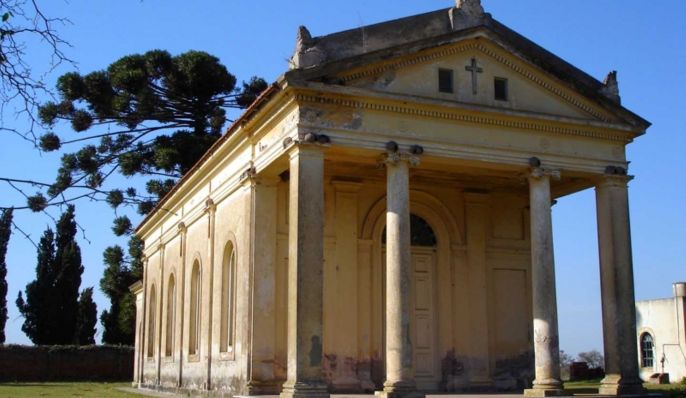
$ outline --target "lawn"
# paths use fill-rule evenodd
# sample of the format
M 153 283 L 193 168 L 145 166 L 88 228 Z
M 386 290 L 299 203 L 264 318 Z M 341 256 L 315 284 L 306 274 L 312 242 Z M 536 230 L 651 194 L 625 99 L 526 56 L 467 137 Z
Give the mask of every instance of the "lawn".
M 34 398 L 38 397 L 63 398 L 141 398 L 141 395 L 127 393 L 117 390 L 116 388 L 130 386 L 130 383 L 94 383 L 85 382 L 81 383 L 0 383 L 0 398 Z
M 672 398 L 686 398 L 686 384 L 680 383 L 682 384 L 668 384 L 662 385 L 644 384 L 644 387 L 651 393 L 662 393 L 665 397 Z M 572 382 L 565 382 L 564 385 L 565 389 L 578 394 L 597 393 L 597 390 L 600 385 L 600 380 L 596 380 L 592 381 Z
M 141 398 L 142 395 L 128 393 L 118 390 L 119 387 L 128 387 L 131 383 L 85 383 L 0 383 L 0 398 L 33 398 L 38 397 L 61 398 Z M 649 385 L 644 386 L 651 392 L 659 392 L 670 398 L 686 398 L 686 385 L 682 384 L 656 385 Z M 576 394 L 596 393 L 599 386 L 599 381 L 584 382 L 565 382 L 565 388 Z

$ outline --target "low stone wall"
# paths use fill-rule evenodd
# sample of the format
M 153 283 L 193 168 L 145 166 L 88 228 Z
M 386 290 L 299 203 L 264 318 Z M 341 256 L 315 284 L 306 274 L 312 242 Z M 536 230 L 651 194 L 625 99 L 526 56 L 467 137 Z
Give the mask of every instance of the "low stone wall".
M 131 381 L 133 377 L 134 347 L 118 346 L 30 346 L 8 345 L 0 347 L 0 382 L 25 381 Z

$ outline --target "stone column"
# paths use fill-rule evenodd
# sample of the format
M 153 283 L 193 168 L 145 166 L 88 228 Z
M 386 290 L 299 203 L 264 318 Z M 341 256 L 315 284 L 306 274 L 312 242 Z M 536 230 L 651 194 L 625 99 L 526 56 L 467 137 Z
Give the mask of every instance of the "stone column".
M 533 320 L 535 363 L 535 379 L 533 383 L 533 388 L 525 391 L 526 396 L 542 397 L 549 396 L 558 396 L 563 394 L 560 372 L 558 327 L 552 226 L 550 177 L 559 178 L 559 172 L 546 170 L 537 167 L 533 169 L 529 177 L 530 197 L 530 216 L 532 272 Z
M 631 179 L 624 169 L 609 167 L 608 172 L 596 186 L 596 198 L 600 265 L 605 367 L 606 376 L 602 381 L 599 393 L 605 395 L 640 394 L 643 390 L 638 374 L 638 358 L 636 338 L 636 322 L 630 229 L 627 184 Z
M 183 341 L 184 337 L 184 311 L 186 310 L 185 303 L 186 249 L 187 226 L 182 222 L 177 225 L 177 229 L 179 238 L 179 259 L 180 259 L 178 284 L 180 291 L 180 299 L 177 305 L 178 322 L 178 329 L 177 327 L 178 337 L 176 340 L 176 349 L 178 357 L 178 370 L 177 387 L 183 387 L 184 348 Z
M 416 388 L 414 376 L 412 340 L 410 334 L 411 304 L 411 255 L 409 177 L 409 166 L 418 164 L 418 158 L 405 153 L 394 152 L 386 155 L 385 160 L 387 172 L 387 208 L 386 231 L 386 379 L 384 383 L 383 395 L 389 398 L 404 397 L 415 394 Z
M 252 291 L 250 354 L 250 361 L 248 383 L 247 387 L 249 395 L 265 395 L 278 393 L 279 383 L 275 380 L 276 322 L 276 303 L 277 233 L 277 197 L 278 177 L 258 176 L 250 176 L 251 189 L 250 248 Z
M 206 372 L 206 380 L 205 387 L 208 391 L 212 389 L 212 365 L 213 361 L 212 356 L 212 342 L 213 312 L 214 306 L 213 301 L 214 295 L 213 288 L 215 261 L 215 232 L 216 210 L 216 205 L 212 199 L 208 198 L 205 203 L 205 212 L 208 218 L 207 221 L 208 225 L 207 236 L 207 256 L 208 260 L 206 269 L 209 269 L 209 277 L 207 283 L 208 296 L 207 313 L 207 327 L 204 333 L 207 337 L 206 342 L 206 347 L 207 351 L 206 358 L 207 363 Z
M 287 378 L 281 393 L 282 398 L 305 397 L 309 398 L 328 397 L 327 388 L 323 380 L 322 368 L 323 292 L 324 218 L 324 152 L 314 144 L 301 143 L 293 146 L 290 153 L 289 234 L 288 281 L 288 344 Z
M 158 263 L 159 271 L 158 292 L 157 315 L 156 342 L 157 346 L 155 350 L 157 356 L 156 365 L 156 384 L 161 386 L 162 349 L 162 342 L 163 332 L 162 327 L 164 324 L 163 320 L 166 314 L 164 312 L 164 303 L 166 302 L 164 294 L 166 285 L 164 267 L 166 246 L 161 243 L 158 248 L 159 255 L 159 265 Z
M 132 386 L 135 387 L 140 387 L 142 381 L 141 370 L 144 359 L 143 352 L 144 316 L 144 298 L 143 298 L 145 289 L 142 281 L 138 281 L 129 287 L 130 292 L 134 295 L 136 304 L 136 310 L 134 346 L 134 376 Z M 145 257 L 140 260 L 145 264 Z

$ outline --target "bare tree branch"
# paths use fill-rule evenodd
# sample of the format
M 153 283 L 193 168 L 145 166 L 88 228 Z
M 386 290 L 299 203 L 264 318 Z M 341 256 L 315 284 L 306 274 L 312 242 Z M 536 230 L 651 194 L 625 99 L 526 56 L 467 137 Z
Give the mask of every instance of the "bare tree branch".
M 0 27 L 0 132 L 14 133 L 37 145 L 37 137 L 33 129 L 38 123 L 35 113 L 40 101 L 39 97 L 51 94 L 44 81 L 45 76 L 63 63 L 74 63 L 64 52 L 65 48 L 70 47 L 69 43 L 60 37 L 56 30 L 58 26 L 70 23 L 67 18 L 50 18 L 43 13 L 36 0 L 0 0 L 0 16 L 2 20 Z M 48 54 L 47 68 L 39 77 L 28 60 L 29 51 L 33 53 L 44 51 Z M 6 120 L 8 108 L 16 115 L 21 115 L 29 120 L 29 128 L 23 132 L 9 126 Z

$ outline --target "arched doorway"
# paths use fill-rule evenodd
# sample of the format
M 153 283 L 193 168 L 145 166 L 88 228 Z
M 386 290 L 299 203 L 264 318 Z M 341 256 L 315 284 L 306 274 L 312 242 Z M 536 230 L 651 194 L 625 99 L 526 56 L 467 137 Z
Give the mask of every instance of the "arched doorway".
M 410 302 L 412 314 L 410 325 L 410 330 L 412 349 L 417 387 L 424 390 L 435 390 L 439 377 L 437 367 L 436 342 L 437 324 L 436 319 L 437 313 L 435 293 L 437 254 L 437 238 L 433 229 L 425 219 L 415 214 L 411 214 L 411 256 L 412 266 L 411 281 L 412 285 Z M 383 293 L 382 304 L 384 309 L 386 304 L 385 291 L 385 254 L 386 232 L 385 227 L 381 236 L 382 241 L 383 283 Z M 385 319 L 383 325 L 385 336 Z

